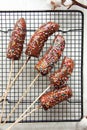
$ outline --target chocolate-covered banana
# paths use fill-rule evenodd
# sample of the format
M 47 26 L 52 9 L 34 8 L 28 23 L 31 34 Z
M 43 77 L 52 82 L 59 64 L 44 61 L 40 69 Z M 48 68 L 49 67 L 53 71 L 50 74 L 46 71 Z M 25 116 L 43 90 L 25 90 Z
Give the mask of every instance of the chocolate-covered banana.
M 7 58 L 14 60 L 19 60 L 20 59 L 23 48 L 23 44 L 25 39 L 26 33 L 26 23 L 24 19 L 25 18 L 20 18 L 16 23 L 12 32 L 10 40 L 7 51 Z
M 67 81 L 71 75 L 74 67 L 74 62 L 71 58 L 65 57 L 64 58 L 62 62 L 61 67 L 62 68 L 60 68 L 52 74 L 50 76 L 50 81 L 52 85 L 59 87 L 67 82 Z
M 62 54 L 65 47 L 65 41 L 63 37 L 64 36 L 58 35 L 56 36 L 55 37 L 55 38 L 53 42 L 54 42 L 54 45 L 49 48 L 45 54 L 38 62 L 35 66 L 35 67 L 38 71 L 40 73 L 43 75 L 46 75 L 48 72 L 49 74 L 49 72 L 53 67 L 55 63 L 59 60 Z
M 59 25 L 57 23 L 53 22 L 49 22 L 43 25 L 34 33 L 29 42 L 27 46 L 26 53 L 25 51 L 26 55 L 30 56 L 28 57 L 32 56 L 35 57 L 39 57 L 40 53 L 43 48 L 45 42 L 47 41 L 49 36 L 50 36 L 57 31 L 58 31 L 59 27 Z
M 66 86 L 65 86 L 62 88 L 53 90 L 46 93 L 41 96 L 39 100 L 40 100 L 41 106 L 46 110 L 50 108 L 51 108 L 57 104 L 62 102 L 63 101 L 67 100 L 67 99 L 72 97 L 72 91 L 70 87 Z

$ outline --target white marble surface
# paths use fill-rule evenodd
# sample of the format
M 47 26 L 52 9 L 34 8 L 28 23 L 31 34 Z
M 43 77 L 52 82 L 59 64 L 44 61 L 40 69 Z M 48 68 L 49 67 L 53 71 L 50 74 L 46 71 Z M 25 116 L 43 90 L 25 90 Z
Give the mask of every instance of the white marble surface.
M 51 8 L 46 4 L 46 0 L 3 0 L 1 1 L 0 2 L 0 10 L 48 10 Z M 74 122 L 70 123 L 68 122 L 62 123 L 64 122 L 60 122 L 58 123 L 36 123 L 20 124 L 16 125 L 13 129 L 12 127 L 12 130 L 25 130 L 23 129 L 30 130 L 28 129 L 33 130 L 42 130 L 40 129 L 45 130 L 43 129 L 47 130 L 49 129 L 51 130 L 55 129 L 53 130 L 75 130 L 75 127 L 76 123 Z M 87 10 L 84 9 L 84 10 L 79 7 L 77 8 L 77 6 L 74 7 L 74 5 L 71 9 L 79 9 L 83 11 L 84 13 L 84 19 L 85 17 L 84 23 L 85 27 L 84 25 L 84 70 L 83 74 L 84 78 L 83 84 L 84 82 L 84 115 L 87 115 L 87 93 L 86 95 L 87 91 L 87 64 L 86 66 L 87 62 L 87 51 L 86 47 L 87 41 L 87 33 L 86 35 L 87 27 Z M 0 126 L 0 130 L 5 130 L 8 125 L 9 127 L 9 124 L 5 125 L 4 127 Z M 64 9 L 66 8 L 62 7 L 57 9 L 60 9 L 58 10 Z

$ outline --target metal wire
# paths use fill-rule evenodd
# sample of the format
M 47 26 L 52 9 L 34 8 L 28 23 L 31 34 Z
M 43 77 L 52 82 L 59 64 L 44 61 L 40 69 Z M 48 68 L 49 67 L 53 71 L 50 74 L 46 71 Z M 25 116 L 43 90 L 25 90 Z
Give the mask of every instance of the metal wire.
M 24 120 L 22 122 L 44 122 L 51 121 L 49 122 L 64 121 L 76 121 L 80 120 L 83 114 L 83 82 L 83 75 L 82 77 L 83 69 L 83 14 L 79 11 L 6 11 L 8 12 L 4 11 L 0 12 L 0 64 L 0 96 L 2 96 L 4 91 L 5 91 L 7 83 L 9 70 L 10 66 L 10 60 L 6 58 L 6 52 L 9 40 L 14 24 L 18 19 L 22 17 L 25 18 L 27 25 L 27 35 L 25 40 L 23 53 L 21 58 L 19 61 L 15 61 L 14 69 L 12 77 L 13 79 L 19 69 L 27 58 L 25 54 L 26 45 L 28 42 L 31 36 L 38 27 L 45 23 L 49 21 L 54 21 L 60 24 L 60 30 L 51 36 L 45 44 L 43 51 L 42 51 L 39 60 L 46 51 L 49 46 L 53 44 L 53 40 L 55 35 L 59 33 L 59 34 L 63 35 L 66 41 L 66 46 L 63 55 L 60 60 L 55 67 L 51 72 L 55 71 L 56 70 L 60 67 L 63 57 L 66 56 L 71 57 L 75 62 L 75 66 L 74 71 L 71 77 L 68 82 L 68 87 L 69 85 L 72 89 L 73 93 L 73 97 L 68 101 L 66 101 L 57 105 L 53 108 L 47 111 L 45 111 L 42 109 L 40 109 L 28 117 Z M 6 100 L 7 103 L 6 106 L 3 118 L 3 122 L 11 110 L 22 94 L 26 88 L 28 84 L 32 83 L 31 82 L 37 74 L 37 72 L 34 68 L 34 65 L 37 63 L 38 59 L 32 57 L 30 61 L 28 63 L 26 68 L 20 76 L 9 94 Z M 16 120 L 16 119 L 27 107 L 34 99 L 36 99 L 48 85 L 50 83 L 49 80 L 48 76 L 41 76 L 35 84 L 34 86 L 27 95 L 16 110 L 12 117 L 10 118 L 8 122 L 12 122 Z M 1 111 L 3 99 L 0 102 L 0 111 Z M 37 102 L 38 106 L 39 102 Z

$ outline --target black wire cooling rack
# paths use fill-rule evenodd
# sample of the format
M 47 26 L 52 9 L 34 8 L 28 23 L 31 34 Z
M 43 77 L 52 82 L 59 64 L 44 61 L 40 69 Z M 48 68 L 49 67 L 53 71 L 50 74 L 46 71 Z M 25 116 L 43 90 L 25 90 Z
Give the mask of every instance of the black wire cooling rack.
M 25 40 L 23 53 L 21 58 L 19 61 L 15 61 L 14 70 L 12 75 L 12 79 L 18 71 L 19 69 L 23 64 L 26 59 L 25 51 L 26 47 L 26 45 L 34 31 L 38 29 L 38 27 L 45 23 L 49 21 L 54 21 L 60 24 L 60 30 L 50 37 L 47 42 L 46 42 L 43 50 L 39 58 L 42 57 L 42 56 L 50 45 L 51 44 L 53 44 L 54 35 L 59 34 L 63 35 L 66 41 L 66 46 L 63 54 L 61 58 L 52 71 L 56 70 L 59 68 L 63 58 L 65 56 L 71 57 L 75 62 L 75 67 L 72 75 L 68 82 L 68 86 L 72 87 L 73 94 L 72 98 L 68 101 L 66 101 L 57 105 L 51 109 L 47 111 L 42 110 L 44 109 L 39 109 L 39 110 L 35 112 L 24 120 L 21 122 L 46 122 L 51 121 L 49 122 L 64 121 L 76 121 L 80 120 L 83 114 L 83 16 L 82 12 L 78 11 L 3 11 L 1 12 L 0 13 L 0 96 L 2 96 L 5 91 L 7 83 L 10 66 L 11 63 L 9 59 L 6 58 L 6 52 L 12 30 L 14 26 L 14 24 L 18 19 L 22 17 L 25 18 L 27 25 L 27 35 Z M 12 88 L 6 100 L 5 110 L 3 118 L 3 122 L 4 121 L 8 114 L 14 106 L 17 101 L 24 91 L 25 89 L 31 82 L 37 74 L 37 72 L 34 68 L 34 65 L 37 63 L 38 59 L 36 58 L 31 58 L 23 72 L 19 77 L 15 84 Z M 19 116 L 20 114 L 24 112 L 29 104 L 40 95 L 41 92 L 47 87 L 49 83 L 49 79 L 48 76 L 40 76 L 38 80 L 35 83 L 33 87 L 27 95 L 13 114 L 8 121 L 8 122 L 12 122 L 16 120 Z M 2 108 L 2 102 L 4 101 L 0 101 L 0 112 Z M 35 104 L 37 105 L 40 103 L 38 102 Z M 34 105 L 33 109 L 36 106 Z

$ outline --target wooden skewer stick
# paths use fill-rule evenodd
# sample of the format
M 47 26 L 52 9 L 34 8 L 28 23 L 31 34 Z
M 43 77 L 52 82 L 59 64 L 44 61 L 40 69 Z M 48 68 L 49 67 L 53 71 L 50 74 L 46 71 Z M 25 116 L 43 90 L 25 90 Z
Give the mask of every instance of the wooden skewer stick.
M 8 115 L 6 119 L 5 120 L 2 125 L 4 125 L 5 124 L 8 119 L 9 121 L 9 119 L 15 110 L 18 106 L 22 100 L 26 95 L 29 91 L 29 90 L 32 86 L 36 80 L 37 80 L 40 75 L 40 73 L 38 73 L 38 74 L 27 88 L 24 92 L 22 96 L 20 97 L 18 102 L 16 104 Z
M 40 96 L 36 98 L 34 102 L 25 110 L 23 114 L 21 114 L 19 118 L 16 120 L 18 120 L 26 114 L 26 112 L 30 111 L 29 110 L 38 100 L 50 87 L 50 84 L 47 88 L 47 89 L 44 90 L 40 95 Z
M 40 75 L 40 73 L 38 73 L 38 74 L 27 88 L 24 92 L 22 96 L 20 97 L 18 102 L 16 104 L 11 111 L 11 113 L 9 113 L 9 114 L 5 120 L 3 124 L 4 125 L 5 124 L 8 119 L 9 121 L 9 118 L 13 113 L 18 106 L 22 100 L 26 95 L 29 91 L 32 86 L 38 78 Z
M 5 130 L 9 130 L 20 121 L 22 120 L 33 113 L 34 112 L 42 107 L 41 105 L 39 106 L 38 106 L 30 112 L 23 117 L 18 121 L 15 122 L 10 126 Z
M 3 125 L 8 121 L 6 120 L 10 120 L 9 119 L 12 115 L 15 110 L 18 106 L 22 100 L 26 95 L 29 91 L 29 90 L 32 86 L 36 80 L 37 80 L 40 75 L 40 73 L 38 73 L 38 74 L 27 88 L 24 92 L 22 96 L 20 97 L 18 102 L 16 103 L 14 107 L 8 115 L 6 119 L 5 120 L 2 125 Z M 55 63 L 54 65 L 56 65 Z
M 14 83 L 23 70 L 26 66 L 28 61 L 29 61 L 30 57 L 24 62 L 24 63 L 22 67 L 20 69 L 18 73 L 17 73 L 15 77 L 11 83 L 8 87 L 8 91 L 6 90 L 3 96 L 4 98 L 5 94 L 7 95 L 11 88 Z M 1 100 L 1 99 L 0 98 L 0 100 Z
M 11 60 L 11 66 L 10 70 L 9 75 L 7 86 L 7 88 L 4 95 L 3 100 L 3 104 L 1 114 L 0 118 L 0 122 L 1 124 L 3 114 L 4 112 L 6 100 L 7 94 L 6 94 L 8 90 L 8 86 L 10 85 L 11 81 L 12 74 L 14 66 L 14 60 Z
M 27 63 L 29 61 L 30 57 L 28 57 L 28 59 L 24 62 L 23 66 L 21 68 L 18 73 L 16 75 L 12 82 L 11 82 L 11 84 L 9 84 L 3 96 L 4 97 L 4 102 L 5 102 L 5 100 L 7 96 L 9 91 L 9 92 L 12 86 L 25 67 L 26 67 Z M 2 108 L 3 109 L 0 117 L 1 117 L 0 119 L 0 123 L 2 119 L 1 118 L 2 118 L 2 114 L 3 114 L 4 107 Z M 5 104 L 5 103 L 2 103 Z M 4 106 L 4 105 L 3 105 Z
M 12 76 L 12 74 L 14 66 L 14 60 L 11 60 L 11 69 L 9 75 L 7 86 L 10 85 Z
M 30 112 L 26 114 L 21 118 L 17 121 L 20 122 L 21 121 L 34 112 L 39 109 L 43 107 L 40 105 L 38 106 L 34 109 L 30 111 Z
M 28 116 L 35 111 L 37 110 L 35 109 L 33 109 L 30 113 L 26 114 L 26 112 L 30 111 L 29 110 L 38 100 L 50 87 L 50 84 L 40 95 L 40 96 L 36 98 L 34 102 L 25 110 L 23 114 L 21 114 L 19 118 L 6 130 L 9 130 L 15 125 Z M 41 105 L 37 107 L 37 108 L 41 108 Z

